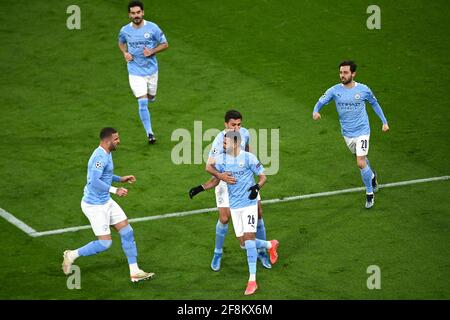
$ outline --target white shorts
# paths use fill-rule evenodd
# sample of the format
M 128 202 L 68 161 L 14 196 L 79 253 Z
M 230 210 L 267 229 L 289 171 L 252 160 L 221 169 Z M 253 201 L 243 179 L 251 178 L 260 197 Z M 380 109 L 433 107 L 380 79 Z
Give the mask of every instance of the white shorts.
M 148 94 L 152 96 L 156 96 L 157 90 L 158 76 L 158 72 L 157 72 L 149 76 L 143 76 L 129 75 L 129 83 L 135 97 L 145 96 Z
M 369 149 L 369 145 L 370 135 L 364 135 L 362 136 L 351 138 L 343 136 L 348 147 L 352 153 L 357 155 L 358 156 L 367 156 Z
M 219 208 L 223 207 L 228 208 L 229 206 L 229 199 L 228 192 L 227 183 L 221 180 L 217 186 L 215 187 L 216 205 Z M 261 200 L 260 193 L 259 191 L 257 198 L 258 201 Z
M 108 235 L 111 233 L 109 225 L 114 225 L 127 219 L 127 217 L 124 212 L 121 208 L 114 200 L 110 199 L 108 202 L 102 205 L 92 205 L 82 201 L 81 206 L 83 212 L 89 220 L 92 228 L 96 236 Z
M 230 209 L 232 218 L 233 226 L 236 236 L 236 237 L 240 237 L 244 235 L 244 233 L 256 233 L 257 224 L 258 218 L 258 209 L 256 205 L 246 207 L 237 209 Z

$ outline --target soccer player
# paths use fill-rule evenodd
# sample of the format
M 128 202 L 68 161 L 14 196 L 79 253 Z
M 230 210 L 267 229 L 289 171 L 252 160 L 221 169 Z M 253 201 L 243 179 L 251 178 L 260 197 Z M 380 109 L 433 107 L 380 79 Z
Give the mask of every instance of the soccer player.
M 376 172 L 371 168 L 370 163 L 367 157 L 369 148 L 370 130 L 368 115 L 366 111 L 365 100 L 371 104 L 373 109 L 382 122 L 382 131 L 386 133 L 389 129 L 389 125 L 377 100 L 369 87 L 363 84 L 354 81 L 357 65 L 352 61 L 343 61 L 339 66 L 341 83 L 329 88 L 318 101 L 315 106 L 313 112 L 313 119 L 318 120 L 322 117 L 319 112 L 323 106 L 327 104 L 334 98 L 341 126 L 341 131 L 347 146 L 353 154 L 356 154 L 356 161 L 361 173 L 362 180 L 366 188 L 366 200 L 365 207 L 368 209 L 374 205 L 374 194 L 378 189 L 378 185 Z
M 88 162 L 87 183 L 84 189 L 84 195 L 82 199 L 81 206 L 83 212 L 89 220 L 94 233 L 98 238 L 98 240 L 93 241 L 84 246 L 74 250 L 66 250 L 63 255 L 64 259 L 62 265 L 63 272 L 67 275 L 71 273 L 71 267 L 73 263 L 78 257 L 94 255 L 109 249 L 112 243 L 110 224 L 120 235 L 123 249 L 128 261 L 131 281 L 136 282 L 152 278 L 155 274 L 145 272 L 138 267 L 137 260 L 137 250 L 133 230 L 128 222 L 127 217 L 119 205 L 110 197 L 109 192 L 121 197 L 127 196 L 128 190 L 124 188 L 118 188 L 111 186 L 112 182 L 125 182 L 132 183 L 137 180 L 133 175 L 119 176 L 113 174 L 114 167 L 111 152 L 115 150 L 120 142 L 119 133 L 113 128 L 108 127 L 102 129 L 100 133 L 100 146 L 95 149 Z
M 267 241 L 256 238 L 257 210 L 257 197 L 260 190 L 266 182 L 266 178 L 263 167 L 256 157 L 251 153 L 241 150 L 241 136 L 239 132 L 230 131 L 225 134 L 224 143 L 225 153 L 218 154 L 212 159 L 210 163 L 215 166 L 216 170 L 221 173 L 226 173 L 235 178 L 235 184 L 227 184 L 228 194 L 232 221 L 235 232 L 237 238 L 243 238 L 247 254 L 247 259 L 250 275 L 244 295 L 251 295 L 257 290 L 256 275 L 257 248 L 265 248 L 269 250 L 270 260 L 272 264 L 276 264 L 278 257 L 277 249 L 278 245 L 278 240 Z M 259 181 L 255 185 L 254 175 L 259 175 Z
M 219 271 L 223 252 L 223 246 L 228 229 L 228 222 L 230 218 L 230 213 L 227 183 L 236 183 L 236 179 L 226 173 L 221 173 L 216 170 L 214 166 L 208 163 L 206 167 L 207 172 L 211 174 L 212 178 L 207 182 L 191 189 L 189 193 L 191 199 L 197 194 L 201 192 L 215 187 L 216 203 L 219 213 L 219 218 L 216 227 L 216 236 L 214 253 L 211 265 L 212 271 Z M 225 129 L 218 134 L 213 142 L 212 147 L 209 153 L 209 161 L 214 157 L 224 152 L 223 146 L 225 134 L 229 131 L 233 130 L 240 133 L 242 140 L 240 146 L 241 150 L 249 151 L 249 145 L 250 135 L 248 130 L 242 126 L 242 116 L 240 112 L 235 110 L 228 110 L 225 115 Z M 258 195 L 258 212 L 257 235 L 258 239 L 266 240 L 266 233 L 265 226 L 262 214 L 262 208 L 259 193 Z M 271 265 L 267 252 L 263 247 L 258 252 L 258 258 L 264 267 L 270 269 Z M 240 239 L 242 248 L 244 240 Z
M 151 116 L 148 107 L 150 102 L 154 102 L 156 97 L 158 78 L 158 67 L 156 55 L 168 48 L 168 42 L 162 30 L 154 23 L 144 19 L 144 6 L 142 2 L 138 1 L 131 1 L 128 5 L 128 11 L 131 22 L 121 28 L 119 35 L 119 41 L 118 45 L 123 54 L 126 61 L 129 75 L 129 83 L 133 93 L 138 100 L 139 112 L 140 117 L 148 138 L 149 144 L 154 144 L 156 139 L 152 129 L 151 120 Z

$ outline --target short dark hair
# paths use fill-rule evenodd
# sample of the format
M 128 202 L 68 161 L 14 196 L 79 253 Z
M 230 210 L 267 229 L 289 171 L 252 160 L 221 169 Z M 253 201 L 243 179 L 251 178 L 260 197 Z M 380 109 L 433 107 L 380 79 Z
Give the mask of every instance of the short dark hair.
M 229 122 L 230 119 L 241 119 L 242 121 L 242 116 L 240 112 L 235 110 L 230 110 L 226 112 L 225 117 L 225 122 Z
M 141 10 L 144 10 L 144 4 L 140 1 L 130 1 L 128 5 L 128 11 L 129 13 L 131 8 L 136 6 L 140 7 Z
M 352 73 L 356 71 L 357 67 L 357 66 L 354 61 L 350 60 L 345 60 L 340 63 L 339 68 L 343 66 L 350 66 L 350 69 Z
M 102 129 L 101 130 L 99 136 L 101 140 L 106 139 L 104 138 L 108 138 L 113 135 L 111 134 L 117 133 L 117 130 L 111 127 L 106 127 Z
M 230 130 L 232 131 L 228 131 L 225 135 L 225 138 L 229 138 L 232 139 L 234 144 L 236 144 L 240 145 L 241 141 L 241 136 L 239 131 Z M 233 119 L 235 119 L 234 117 Z

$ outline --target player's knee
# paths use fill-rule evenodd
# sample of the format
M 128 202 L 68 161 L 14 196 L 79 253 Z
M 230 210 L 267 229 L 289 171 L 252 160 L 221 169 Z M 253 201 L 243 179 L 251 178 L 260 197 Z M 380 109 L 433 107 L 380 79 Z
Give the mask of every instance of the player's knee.
M 250 240 L 255 240 L 256 236 L 255 238 L 256 234 L 254 233 L 244 233 L 243 239 L 245 244 L 245 241 Z
M 223 218 L 225 219 L 219 219 L 221 223 L 225 225 L 228 224 L 229 220 L 228 218 Z
M 219 208 L 219 219 L 222 224 L 227 224 L 229 220 L 230 216 L 229 210 L 226 208 Z
M 112 240 L 98 240 L 99 242 L 99 246 L 100 252 L 108 250 L 111 246 L 112 244 Z
M 230 219 L 226 216 L 220 215 L 219 220 L 222 224 L 228 224 L 229 220 Z
M 359 169 L 364 169 L 366 166 L 366 162 L 364 158 L 362 159 L 357 159 L 357 165 Z

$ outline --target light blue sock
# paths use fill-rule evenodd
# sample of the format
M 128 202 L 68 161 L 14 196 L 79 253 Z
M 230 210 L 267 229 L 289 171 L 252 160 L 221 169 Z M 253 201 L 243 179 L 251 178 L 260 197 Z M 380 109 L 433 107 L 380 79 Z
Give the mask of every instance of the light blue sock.
M 266 240 L 266 232 L 263 218 L 259 219 L 258 220 L 257 224 L 257 228 L 256 237 L 257 239 Z
M 216 231 L 215 248 L 214 252 L 217 253 L 222 253 L 223 251 L 223 247 L 226 235 L 228 231 L 228 224 L 222 224 L 219 219 L 216 225 Z
M 268 248 L 270 242 L 265 240 L 257 239 L 255 239 L 256 247 L 257 249 L 261 249 L 261 248 L 265 249 L 269 249 Z
M 372 177 L 373 173 L 371 169 L 367 164 L 366 167 L 364 169 L 360 169 L 361 173 L 362 179 L 366 187 L 366 193 L 371 193 L 373 192 L 372 181 Z
M 249 272 L 252 276 L 252 274 L 256 274 L 256 270 L 257 254 L 256 245 L 255 240 L 247 240 L 245 241 L 245 245 L 247 252 L 247 257 L 249 269 Z
M 373 173 L 373 171 L 370 164 L 369 160 L 366 156 L 366 162 L 367 166 L 369 166 L 371 168 L 372 172 Z M 372 179 L 373 177 L 373 176 L 372 174 Z
M 151 116 L 148 107 L 148 102 L 149 102 L 148 98 L 140 98 L 138 99 L 139 109 L 139 114 L 143 125 L 145 129 L 147 134 L 151 133 L 153 134 L 151 123 Z
M 81 256 L 88 256 L 97 254 L 101 252 L 105 251 L 111 247 L 112 241 L 113 240 L 95 240 L 82 247 L 78 249 L 78 254 Z
M 123 251 L 124 251 L 127 257 L 129 265 L 130 264 L 138 263 L 137 262 L 137 251 L 136 244 L 134 238 L 134 233 L 132 228 L 129 224 L 118 231 L 121 237 Z

